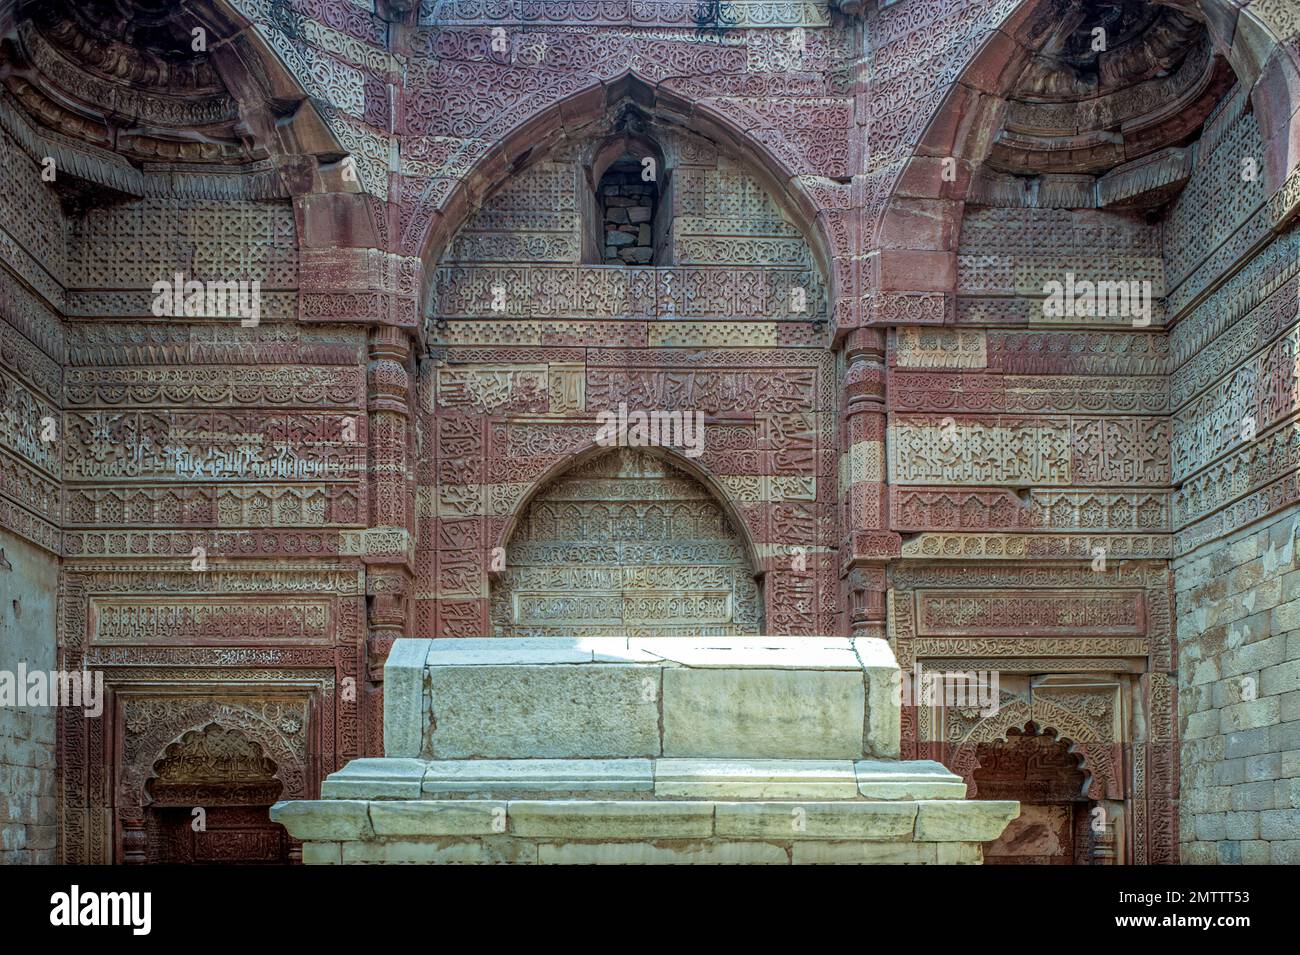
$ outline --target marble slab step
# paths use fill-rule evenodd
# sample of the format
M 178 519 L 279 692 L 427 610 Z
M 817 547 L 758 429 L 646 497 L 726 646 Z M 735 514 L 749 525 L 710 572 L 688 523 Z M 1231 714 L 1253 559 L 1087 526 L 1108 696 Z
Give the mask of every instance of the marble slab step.
M 730 799 L 855 799 L 860 794 L 852 760 L 760 760 L 720 759 L 660 759 L 655 762 L 655 796 L 660 798 Z
M 584 795 L 619 798 L 707 799 L 866 799 L 874 801 L 965 798 L 965 782 L 935 761 L 665 758 L 655 759 L 491 759 L 427 760 L 411 758 L 356 759 L 326 779 L 321 790 L 323 799 L 440 799 L 525 794 L 556 798 Z
M 301 800 L 276 803 L 269 813 L 295 837 L 311 843 L 343 843 L 343 861 L 458 861 L 438 856 L 450 840 L 507 848 L 502 842 L 515 842 L 513 856 L 535 855 L 540 847 L 527 842 L 532 839 L 555 847 L 585 842 L 589 848 L 565 850 L 575 853 L 596 852 L 593 842 L 603 845 L 594 861 L 635 861 L 641 840 L 685 840 L 701 851 L 748 841 L 791 847 L 821 840 L 830 844 L 821 855 L 806 848 L 799 850 L 811 861 L 963 861 L 944 858 L 934 849 L 904 853 L 884 847 L 890 843 L 946 843 L 959 855 L 997 837 L 1020 811 L 1016 802 L 960 800 L 887 801 L 847 800 L 667 800 L 653 799 L 595 799 Z M 967 861 L 979 861 L 978 851 Z
M 423 798 L 435 798 L 447 794 L 471 792 L 581 793 L 586 792 L 617 793 L 651 792 L 653 788 L 653 761 L 648 759 L 521 759 L 517 760 L 428 760 L 422 786 Z
M 967 790 L 965 782 L 941 763 L 931 760 L 898 761 L 884 760 L 859 760 L 854 763 L 858 791 L 864 798 L 878 800 L 957 800 L 965 798 Z

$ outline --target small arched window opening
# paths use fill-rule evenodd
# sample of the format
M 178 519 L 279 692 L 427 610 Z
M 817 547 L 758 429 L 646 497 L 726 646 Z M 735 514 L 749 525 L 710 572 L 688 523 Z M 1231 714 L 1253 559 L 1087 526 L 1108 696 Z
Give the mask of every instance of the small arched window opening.
M 670 246 L 671 224 L 670 172 L 665 166 L 663 154 L 654 143 L 637 135 L 620 135 L 606 142 L 596 151 L 588 168 L 590 191 L 586 211 L 585 261 L 594 264 L 633 266 L 667 265 L 671 262 Z
M 654 215 L 658 199 L 657 183 L 643 174 L 650 171 L 636 157 L 626 154 L 610 165 L 600 180 L 598 197 L 602 209 L 603 257 L 606 264 L 651 265 L 654 258 Z

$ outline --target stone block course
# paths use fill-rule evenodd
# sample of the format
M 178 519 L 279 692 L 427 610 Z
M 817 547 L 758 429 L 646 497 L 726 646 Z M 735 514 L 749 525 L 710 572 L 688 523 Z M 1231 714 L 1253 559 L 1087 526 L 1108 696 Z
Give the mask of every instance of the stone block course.
M 502 800 L 453 800 L 433 801 L 402 800 L 387 802 L 370 802 L 369 813 L 373 830 L 376 836 L 456 836 L 487 835 L 506 832 L 507 803 Z
M 1300 745 L 1300 654 L 1294 634 L 1298 627 L 1294 536 L 1298 511 L 1294 507 L 1230 538 L 1210 556 L 1175 566 L 1180 618 L 1180 659 L 1189 670 L 1193 693 L 1180 693 L 1182 751 L 1181 802 L 1189 824 L 1182 825 L 1182 860 L 1231 864 L 1262 864 L 1287 855 L 1285 848 L 1274 853 L 1270 847 L 1295 839 L 1295 789 L 1289 783 L 1300 774 L 1300 759 L 1293 758 Z M 1210 688 L 1210 709 L 1204 708 L 1201 685 Z
M 369 803 L 362 800 L 321 800 L 314 803 L 288 801 L 277 803 L 272 809 L 272 817 L 305 841 L 356 841 L 374 835 L 369 814 Z
M 1219 711 L 1221 732 L 1225 734 L 1241 730 L 1269 726 L 1281 722 L 1281 701 L 1276 698 L 1264 698 L 1225 707 Z
M 321 792 L 324 798 L 419 798 L 427 767 L 427 761 L 409 758 L 373 759 L 353 760 L 342 769 L 330 775 L 322 784 Z
M 421 791 L 427 797 L 445 794 L 496 791 L 515 793 L 564 793 L 569 792 L 620 793 L 651 792 L 654 788 L 654 762 L 647 759 L 521 759 L 517 760 L 427 761 Z
M 1295 690 L 1281 695 L 1281 722 L 1286 723 L 1300 721 L 1300 690 Z
M 1257 840 L 1241 841 L 1240 846 L 1240 863 L 1247 865 L 1262 865 L 1271 864 L 1272 858 L 1270 843 L 1255 839 Z
M 989 800 L 972 802 L 935 800 L 919 802 L 915 836 L 918 841 L 948 842 L 953 841 L 990 841 L 1000 835 L 1010 821 L 1019 815 L 1020 807 L 1014 802 Z
M 821 803 L 803 804 L 797 801 L 779 803 L 718 803 L 715 810 L 717 835 L 724 837 L 791 839 L 850 839 L 875 842 L 912 839 L 917 813 L 917 804 L 913 802 L 882 803 L 850 801 L 829 804 Z
M 570 840 L 597 839 L 678 839 L 707 838 L 714 834 L 714 807 L 711 803 L 679 802 L 568 800 L 548 800 L 531 802 L 512 802 L 508 808 L 511 834 L 526 837 L 560 837 Z
M 1274 807 L 1279 809 L 1292 808 L 1300 808 L 1300 780 L 1294 779 L 1280 779 L 1273 782 L 1274 794 L 1273 799 Z
M 1230 812 L 1225 815 L 1223 823 L 1223 830 L 1227 838 L 1237 840 L 1249 840 L 1258 838 L 1260 823 L 1258 813 L 1254 812 Z M 1198 830 L 1198 838 L 1201 837 Z
M 486 837 L 472 841 L 452 838 L 442 839 L 400 840 L 376 842 L 343 842 L 341 849 L 342 864 L 520 864 L 535 863 L 537 859 L 537 846 L 531 842 L 503 837 Z
M 410 800 L 283 802 L 273 807 L 272 816 L 304 843 L 303 858 L 307 864 L 577 863 L 708 862 L 924 864 L 977 864 L 982 861 L 981 844 L 994 837 L 1018 811 L 1016 803 L 924 800 L 872 801 L 763 800 L 747 801 L 600 799 Z
M 1241 778 L 1233 781 L 1238 782 L 1255 782 L 1278 779 L 1281 773 L 1281 753 L 1267 753 L 1247 758 L 1239 764 L 1242 770 Z
M 35 707 L 17 706 L 11 701 L 0 707 L 0 858 L 6 864 L 39 864 L 49 862 L 57 841 L 57 812 L 54 799 L 56 710 L 53 706 Z M 15 674 L 21 661 L 29 672 L 47 672 L 55 667 L 55 631 L 54 618 L 58 571 L 57 562 L 51 556 L 0 528 L 0 595 L 0 670 Z
M 1261 838 L 1271 841 L 1282 840 L 1300 840 L 1300 808 L 1266 810 L 1261 813 Z
M 813 759 L 854 758 L 862 755 L 866 695 L 861 671 L 721 670 L 683 667 L 663 671 L 663 755 L 670 757 L 735 757 L 739 756 Z M 790 713 L 799 713 L 797 722 L 787 719 Z
M 655 796 L 662 798 L 834 799 L 851 799 L 859 796 L 858 782 L 853 763 L 847 760 L 767 760 L 662 759 L 655 762 Z
M 410 754 L 413 742 L 408 724 L 425 712 L 419 754 L 432 759 L 683 757 L 779 756 L 803 759 L 897 757 L 899 721 L 892 697 L 897 666 L 883 641 L 816 637 L 732 641 L 725 646 L 709 642 L 608 638 L 524 640 L 513 657 L 489 640 L 441 640 L 403 647 L 390 693 L 398 692 L 392 736 L 401 754 Z M 410 675 L 424 656 L 423 681 Z
M 659 710 L 655 696 L 647 692 L 647 679 L 652 689 L 658 687 L 658 668 L 650 666 L 592 664 L 581 666 L 431 666 L 428 673 L 432 726 L 424 754 L 439 759 L 534 756 L 556 758 L 652 757 L 660 754 Z
M 944 844 L 930 843 L 887 843 L 831 842 L 797 842 L 793 844 L 792 858 L 793 864 L 862 864 L 917 865 L 938 864 L 939 847 Z
M 681 845 L 670 843 L 594 843 L 539 844 L 537 861 L 541 864 L 651 864 L 656 865 L 689 864 L 790 864 L 790 854 L 786 847 L 762 842 L 712 842 Z
M 1276 865 L 1300 865 L 1300 839 L 1280 839 L 1269 843 L 1264 843 L 1270 847 L 1270 857 L 1267 862 Z

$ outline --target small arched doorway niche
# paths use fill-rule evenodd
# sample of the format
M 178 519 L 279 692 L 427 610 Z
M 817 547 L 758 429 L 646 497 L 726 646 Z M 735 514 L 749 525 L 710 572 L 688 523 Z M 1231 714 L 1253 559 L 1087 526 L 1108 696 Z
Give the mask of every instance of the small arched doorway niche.
M 973 775 L 977 799 L 1020 801 L 1022 811 L 997 840 L 985 845 L 985 864 L 1039 864 L 1054 865 L 1093 864 L 1107 855 L 1108 833 L 1095 831 L 1092 809 L 1096 804 L 1087 797 L 1088 777 L 1078 756 L 1070 751 L 1070 741 L 1043 732 L 1032 722 L 1020 729 L 1009 729 L 1005 739 L 979 743 L 976 752 L 977 766 Z
M 186 733 L 167 747 L 155 763 L 146 786 L 145 832 L 146 860 L 151 863 L 194 864 L 285 864 L 296 854 L 283 827 L 269 819 L 268 811 L 285 790 L 275 761 L 267 756 L 262 746 L 239 731 L 214 722 Z
M 540 490 L 521 514 L 505 548 L 505 566 L 492 583 L 490 605 L 491 634 L 502 637 L 592 636 L 683 637 L 761 634 L 763 602 L 746 544 L 726 508 L 702 482 L 666 456 L 641 449 L 622 448 L 601 452 L 573 466 Z

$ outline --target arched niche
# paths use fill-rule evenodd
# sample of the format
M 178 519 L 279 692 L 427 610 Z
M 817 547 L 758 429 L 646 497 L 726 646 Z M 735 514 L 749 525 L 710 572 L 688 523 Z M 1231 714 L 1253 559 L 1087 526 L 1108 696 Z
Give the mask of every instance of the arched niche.
M 806 177 L 793 174 L 774 153 L 704 101 L 689 100 L 632 74 L 566 97 L 494 141 L 491 151 L 457 184 L 419 244 L 425 265 L 422 291 L 423 333 L 434 346 L 443 342 L 436 330 L 459 319 L 533 318 L 539 304 L 568 303 L 577 318 L 655 314 L 659 305 L 667 317 L 792 320 L 823 324 L 835 310 L 834 238 Z M 656 255 L 648 265 L 602 269 L 604 246 L 595 242 L 595 188 L 609 164 L 626 152 L 656 159 L 659 193 L 654 225 Z M 680 283 L 700 283 L 687 274 L 654 276 L 648 268 L 766 268 L 764 295 L 748 296 L 733 311 L 721 315 L 705 306 L 687 314 L 667 295 L 655 296 L 657 284 L 668 294 Z M 539 289 L 527 287 L 534 273 L 501 270 L 523 267 L 580 267 L 582 286 L 559 274 L 546 274 Z M 608 283 L 630 288 L 608 311 L 600 300 Z M 691 178 L 721 176 L 726 182 L 692 190 Z M 486 277 L 471 270 L 496 269 Z
M 129 840 L 143 851 L 145 862 L 186 864 L 284 864 L 297 856 L 285 831 L 266 816 L 270 806 L 284 794 L 285 786 L 278 776 L 279 767 L 261 744 L 238 729 L 215 722 L 187 731 L 165 748 L 153 765 L 144 789 L 147 798 L 142 829 Z
M 221 804 L 242 805 L 268 805 L 278 799 L 284 787 L 276 775 L 278 768 L 260 744 L 237 729 L 227 728 L 214 721 L 203 728 L 189 731 L 167 746 L 162 755 L 153 765 L 152 774 L 145 787 L 151 806 L 188 806 Z
M 646 114 L 613 114 L 505 177 L 453 235 L 433 272 L 436 286 L 429 304 L 429 344 L 482 343 L 487 326 L 456 323 L 503 320 L 688 319 L 785 323 L 814 330 L 810 341 L 820 341 L 831 310 L 829 287 L 811 236 L 754 165 L 715 142 Z M 624 261 L 606 256 L 602 180 L 629 156 L 639 171 L 643 160 L 652 161 L 656 178 L 649 261 Z
M 1282 188 L 1297 167 L 1300 77 L 1285 44 L 1294 42 L 1294 30 L 1270 7 L 1225 0 L 1147 3 L 1138 0 L 1084 0 L 1063 4 L 1048 0 L 1022 0 L 1010 5 L 998 28 L 983 34 L 910 152 L 874 226 L 877 241 L 887 252 L 948 251 L 931 240 L 940 234 L 907 227 L 922 204 L 931 218 L 946 207 L 961 235 L 968 211 L 983 206 L 1160 210 L 1183 187 L 1192 156 L 1184 149 L 1237 85 L 1248 97 L 1260 130 L 1261 186 L 1271 192 Z M 1293 201 L 1282 204 L 1284 218 L 1295 214 Z
M 668 265 L 672 262 L 671 223 L 672 215 L 671 168 L 657 142 L 639 133 L 646 124 L 638 117 L 629 114 L 624 120 L 620 131 L 597 145 L 584 167 L 585 188 L 582 206 L 583 242 L 583 261 L 590 264 L 619 265 Z M 610 238 L 625 237 L 625 241 L 611 243 Z
M 349 153 L 327 122 L 313 80 L 288 63 L 251 12 L 228 0 L 163 3 L 152 0 L 19 0 L 0 21 L 0 85 L 5 91 L 5 129 L 36 162 L 53 160 L 59 174 L 51 182 L 71 208 L 114 203 L 128 197 L 265 200 L 323 191 L 358 191 L 341 180 L 339 162 Z
M 983 741 L 976 746 L 976 764 L 972 776 L 979 799 L 1015 800 L 1021 803 L 1021 813 L 1000 837 L 985 846 L 985 864 L 1091 864 L 1106 840 L 1106 830 L 1096 831 L 1092 809 L 1096 804 L 1087 797 L 1091 782 L 1082 755 L 1074 751 L 1072 741 L 1029 721 L 1024 727 L 1008 729 L 1004 738 Z
M 668 456 L 643 449 L 616 448 L 587 457 L 553 479 L 526 504 L 505 547 L 504 567 L 492 581 L 489 614 L 492 635 L 500 637 L 578 636 L 708 636 L 758 634 L 763 631 L 762 599 L 746 541 L 725 507 L 704 484 Z

